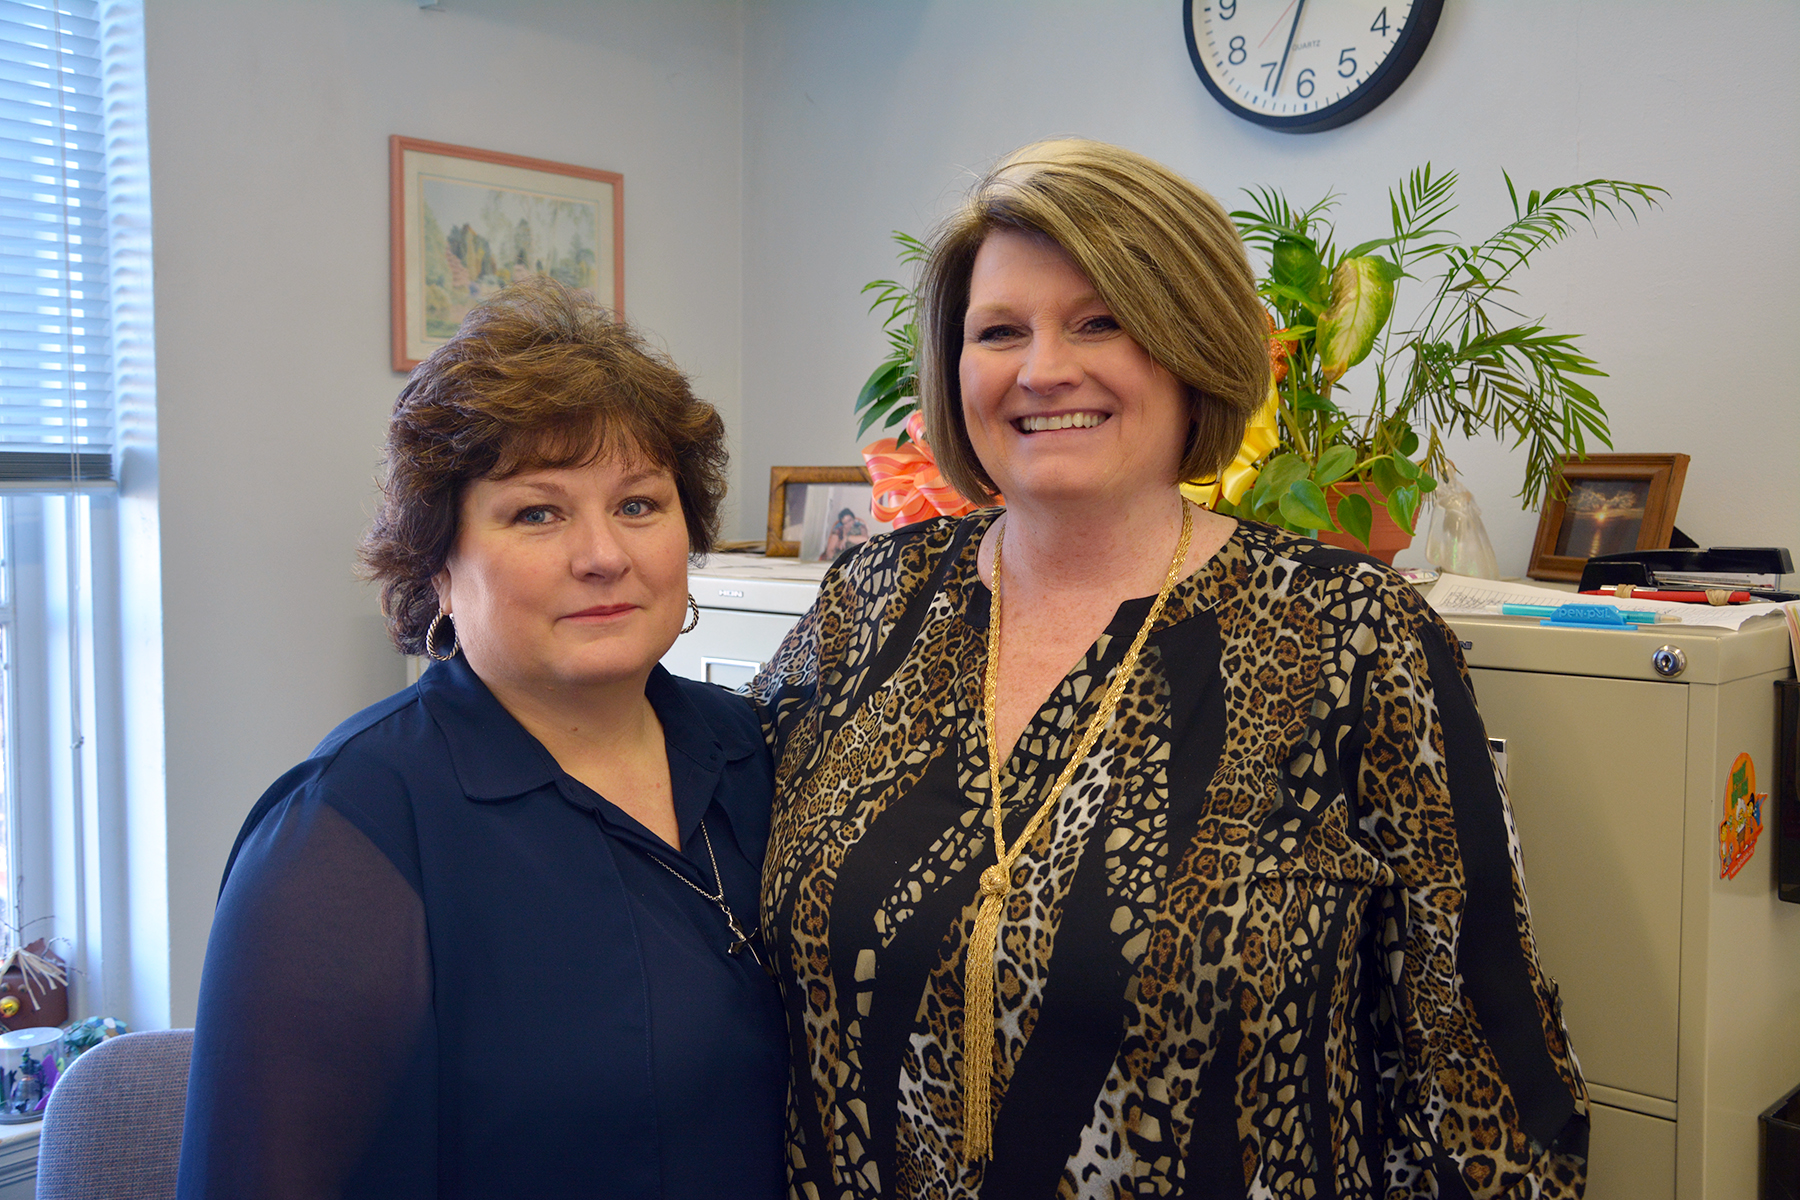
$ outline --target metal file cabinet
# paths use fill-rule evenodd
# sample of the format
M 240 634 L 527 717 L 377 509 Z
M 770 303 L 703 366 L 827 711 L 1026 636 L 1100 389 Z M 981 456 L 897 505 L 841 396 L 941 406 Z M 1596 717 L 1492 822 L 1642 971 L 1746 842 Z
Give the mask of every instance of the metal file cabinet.
M 1721 878 L 1720 835 L 1729 772 L 1740 752 L 1752 756 L 1758 793 L 1771 792 L 1776 763 L 1773 681 L 1791 677 L 1788 637 L 1779 622 L 1759 621 L 1743 632 L 1665 625 L 1638 631 L 1569 631 L 1509 618 L 1451 617 L 1474 676 L 1478 703 L 1490 737 L 1504 740 L 1508 790 L 1520 836 L 1536 937 L 1545 967 L 1559 984 L 1571 1037 L 1594 1099 L 1589 1200 L 1753 1200 L 1758 1194 L 1758 1112 L 1800 1083 L 1800 906 L 1776 899 L 1773 812 L 1764 805 L 1764 831 L 1749 861 L 1730 879 Z
M 681 635 L 663 658 L 662 664 L 674 674 L 735 688 L 748 681 L 773 654 L 789 629 L 811 606 L 828 565 L 754 555 L 719 554 L 689 572 L 689 591 L 702 611 L 694 631 Z

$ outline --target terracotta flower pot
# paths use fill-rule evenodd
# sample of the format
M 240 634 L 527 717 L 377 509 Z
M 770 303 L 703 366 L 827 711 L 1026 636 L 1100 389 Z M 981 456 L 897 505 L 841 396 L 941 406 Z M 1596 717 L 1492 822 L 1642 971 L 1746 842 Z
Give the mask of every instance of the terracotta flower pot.
M 1366 546 L 1349 533 L 1320 531 L 1316 536 L 1324 543 L 1369 554 L 1391 566 L 1397 553 L 1410 545 L 1414 538 L 1393 521 L 1384 498 L 1370 483 L 1335 484 L 1326 489 L 1327 499 L 1334 521 L 1339 500 L 1344 494 L 1359 493 L 1368 500 L 1372 513 L 1370 544 Z

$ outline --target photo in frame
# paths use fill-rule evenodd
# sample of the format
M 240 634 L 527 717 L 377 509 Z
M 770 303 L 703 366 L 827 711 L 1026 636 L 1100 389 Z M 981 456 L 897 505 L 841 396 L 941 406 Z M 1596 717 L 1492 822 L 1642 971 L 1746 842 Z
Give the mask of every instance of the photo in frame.
M 1684 454 L 1598 454 L 1580 458 L 1566 458 L 1558 469 L 1559 480 L 1568 486 L 1561 499 L 1545 499 L 1527 576 L 1536 580 L 1578 582 L 1586 560 L 1592 556 L 1669 547 L 1689 457 Z M 1549 495 L 1554 498 L 1563 488 L 1553 484 Z
M 543 273 L 590 295 L 617 314 L 623 315 L 623 199 L 620 173 L 394 135 L 390 139 L 390 261 L 393 369 L 406 372 L 452 335 L 469 309 L 516 279 Z
M 892 527 L 875 519 L 872 512 L 873 487 L 865 467 L 773 467 L 771 477 L 766 554 L 771 557 L 796 557 L 809 562 L 832 562 L 845 551 Z

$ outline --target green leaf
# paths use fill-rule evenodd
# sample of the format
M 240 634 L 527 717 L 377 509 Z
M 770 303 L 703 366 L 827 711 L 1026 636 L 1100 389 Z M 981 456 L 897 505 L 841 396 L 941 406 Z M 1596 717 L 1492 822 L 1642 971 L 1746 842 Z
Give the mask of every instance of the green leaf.
M 1309 240 L 1291 236 L 1284 236 L 1276 239 L 1272 246 L 1270 277 L 1274 282 L 1307 294 L 1313 293 L 1324 274 L 1324 265 L 1321 261 L 1317 249 Z
M 1353 448 L 1339 443 L 1330 447 L 1321 454 L 1313 474 L 1314 480 L 1321 486 L 1327 486 L 1343 478 L 1353 469 L 1356 461 L 1356 454 Z
M 1373 251 L 1391 245 L 1400 239 L 1396 237 L 1390 237 L 1361 243 L 1347 251 L 1343 257 L 1350 258 L 1359 257 L 1367 255 Z
M 891 394 L 880 401 L 870 406 L 862 412 L 858 428 L 859 437 L 873 425 L 887 417 L 898 407 L 908 410 L 915 406 L 910 404 L 900 405 L 901 400 L 906 399 L 896 394 Z
M 907 420 L 918 408 L 912 397 L 898 391 L 866 409 L 859 424 L 858 437 L 865 433 L 869 428 L 879 422 L 884 431 Z
M 924 261 L 929 253 L 929 246 L 920 239 L 903 231 L 895 230 L 891 232 L 892 238 L 902 249 L 899 259 L 902 263 L 913 264 Z
M 906 361 L 885 361 L 875 369 L 863 386 L 854 407 L 854 411 L 859 411 L 893 391 L 912 364 Z
M 1414 535 L 1414 519 L 1420 500 L 1420 493 L 1418 487 L 1406 486 L 1397 489 L 1388 495 L 1388 510 L 1396 524 L 1409 535 Z
M 1416 483 L 1422 495 L 1435 491 L 1438 486 L 1438 479 L 1421 470 Z
M 1308 293 L 1292 286 L 1271 282 L 1264 285 L 1261 290 L 1262 294 L 1271 299 L 1282 299 L 1304 310 L 1316 318 L 1324 311 L 1325 306 Z
M 1393 308 L 1395 268 L 1384 260 L 1370 256 L 1343 258 L 1333 273 L 1330 305 L 1318 321 L 1317 346 L 1322 374 L 1328 381 L 1336 381 L 1350 368 L 1366 358 Z
M 1290 484 L 1307 476 L 1310 470 L 1309 464 L 1302 458 L 1291 453 L 1281 455 L 1271 460 L 1259 473 L 1251 494 L 1253 506 L 1260 509 L 1266 502 L 1284 493 Z
M 1296 526 L 1307 529 L 1335 529 L 1328 510 L 1323 491 L 1309 479 L 1302 479 L 1293 482 L 1280 496 L 1279 506 L 1282 516 Z
M 1303 390 L 1294 398 L 1293 405 L 1297 411 L 1305 411 L 1335 413 L 1339 411 L 1338 406 L 1329 400 L 1309 390 Z
M 1370 465 L 1370 476 L 1377 489 L 1384 496 L 1391 496 L 1393 492 L 1404 486 L 1406 482 L 1395 469 L 1392 459 L 1388 455 L 1373 459 Z
M 1346 493 L 1338 500 L 1336 511 L 1337 524 L 1368 548 L 1372 527 L 1372 509 L 1366 497 L 1359 493 Z
M 1399 454 L 1409 458 L 1417 452 L 1420 440 L 1417 433 L 1402 419 L 1396 418 L 1387 422 L 1389 434 Z
M 1401 456 L 1394 456 L 1391 460 L 1393 468 L 1402 479 L 1408 482 L 1416 480 L 1420 472 L 1420 468 L 1408 459 Z

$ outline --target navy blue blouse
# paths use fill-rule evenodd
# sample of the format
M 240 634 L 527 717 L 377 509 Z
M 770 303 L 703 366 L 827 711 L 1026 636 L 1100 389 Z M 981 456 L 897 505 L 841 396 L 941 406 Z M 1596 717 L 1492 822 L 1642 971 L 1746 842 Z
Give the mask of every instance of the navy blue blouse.
M 226 872 L 203 975 L 178 1190 L 184 1200 L 243 1196 L 450 1197 L 626 1196 L 774 1198 L 785 1193 L 781 1152 L 787 1047 L 778 990 L 750 953 L 733 954 L 725 915 L 688 883 L 716 892 L 704 821 L 729 905 L 746 929 L 756 929 L 759 871 L 769 832 L 772 762 L 747 701 L 656 668 L 645 691 L 664 729 L 681 853 L 570 775 L 506 712 L 460 656 L 343 724 L 261 798 L 246 821 Z

